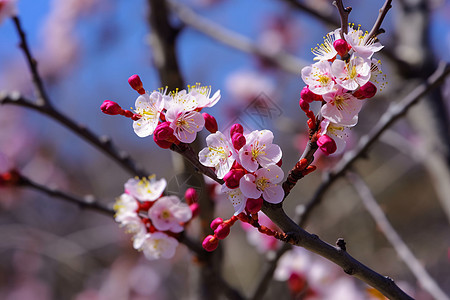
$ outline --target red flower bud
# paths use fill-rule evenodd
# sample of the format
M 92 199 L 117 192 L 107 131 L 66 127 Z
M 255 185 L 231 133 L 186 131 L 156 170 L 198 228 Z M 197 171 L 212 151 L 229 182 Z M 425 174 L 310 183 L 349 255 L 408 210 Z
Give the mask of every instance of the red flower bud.
M 153 138 L 156 144 L 160 147 L 164 149 L 169 149 L 173 143 L 174 142 L 170 142 L 165 140 L 160 140 L 154 135 L 153 134 Z
M 233 125 L 232 125 L 230 129 L 230 136 L 233 136 L 235 132 L 236 133 L 240 133 L 243 134 L 243 126 L 241 124 L 237 124 L 237 123 Z
M 211 252 L 215 250 L 218 247 L 219 239 L 212 235 L 209 235 L 203 240 L 202 245 L 203 247 L 206 251 Z
M 143 88 L 143 84 L 139 76 L 137 75 L 133 75 L 129 77 L 128 82 L 132 88 L 138 92 L 140 95 L 145 94 L 145 90 Z
M 322 135 L 318 138 L 317 143 L 317 144 L 322 151 L 325 155 L 329 155 L 333 153 L 337 150 L 337 147 L 335 141 L 327 135 Z
M 323 100 L 322 96 L 318 95 L 314 93 L 309 90 L 308 86 L 305 86 L 302 90 L 300 96 L 301 94 L 301 99 L 302 99 L 307 102 L 310 103 L 314 101 L 321 101 Z
M 256 198 L 258 199 L 249 198 L 246 203 L 246 211 L 251 214 L 255 214 L 259 212 L 261 210 L 263 203 L 263 199 L 262 197 Z
M 212 230 L 216 230 L 219 225 L 223 223 L 223 219 L 219 217 L 216 218 L 211 222 L 210 227 Z
M 218 125 L 216 119 L 212 116 L 206 113 L 202 113 L 202 115 L 205 121 L 205 127 L 209 132 L 213 133 L 217 132 L 218 128 Z
M 371 98 L 375 95 L 377 91 L 377 87 L 372 83 L 370 82 L 368 82 L 362 86 L 356 91 L 353 94 L 355 97 L 362 100 L 362 99 Z
M 193 188 L 188 188 L 185 192 L 185 197 L 186 201 L 189 205 L 197 202 L 198 200 L 198 195 L 197 191 Z
M 219 225 L 218 226 L 214 231 L 214 235 L 219 239 L 224 239 L 229 235 L 230 231 L 230 225 L 227 223 L 223 223 Z
M 155 129 L 154 134 L 154 139 L 156 139 L 160 141 L 166 141 L 172 137 L 173 135 L 173 130 L 170 126 L 170 122 L 162 122 L 164 123 L 160 123 Z
M 245 175 L 245 171 L 242 169 L 232 169 L 224 176 L 223 180 L 224 180 L 227 187 L 231 189 L 235 189 L 235 188 L 239 187 L 239 182 L 241 178 Z
M 105 100 L 100 107 L 102 112 L 109 115 L 117 115 L 122 113 L 123 111 L 123 109 L 115 102 L 109 100 Z
M 243 134 L 237 132 L 235 133 L 234 133 L 231 140 L 232 140 L 233 146 L 236 150 L 240 150 L 246 143 L 246 140 Z
M 347 42 L 343 39 L 338 39 L 334 41 L 333 46 L 338 53 L 341 57 L 345 57 L 348 53 L 349 49 L 349 46 Z
M 200 205 L 197 203 L 193 203 L 189 205 L 189 207 L 192 213 L 192 218 L 195 218 L 200 212 Z
M 305 111 L 309 111 L 310 106 L 308 102 L 302 98 L 299 101 L 299 105 L 302 110 Z

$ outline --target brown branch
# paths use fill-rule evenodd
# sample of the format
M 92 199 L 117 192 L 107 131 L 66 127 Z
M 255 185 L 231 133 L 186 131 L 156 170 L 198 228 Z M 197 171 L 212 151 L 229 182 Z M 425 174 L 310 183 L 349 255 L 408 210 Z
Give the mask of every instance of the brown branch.
M 337 1 L 333 1 L 333 5 L 337 7 L 340 17 L 341 30 L 340 33 L 342 39 L 344 39 L 344 34 L 347 34 L 348 32 L 348 18 L 350 11 L 351 13 L 352 8 L 350 7 L 345 8 L 343 4 L 343 0 L 335 0 Z
M 370 41 L 370 40 L 375 38 L 380 34 L 385 32 L 382 28 L 381 30 L 381 25 L 387 13 L 392 6 L 391 4 L 392 0 L 386 0 L 384 4 L 380 10 L 379 13 L 378 17 L 373 27 L 369 33 L 366 38 L 366 42 Z
M 123 168 L 133 175 L 136 175 L 142 177 L 147 175 L 147 172 L 136 164 L 129 154 L 117 148 L 113 143 L 110 138 L 105 136 L 99 137 L 84 125 L 80 125 L 59 111 L 50 106 L 45 104 L 36 103 L 22 96 L 18 93 L 4 94 L 6 93 L 0 93 L 0 105 L 5 104 L 11 104 L 26 107 L 48 116 L 73 132 L 83 139 L 89 142 L 99 150 L 114 160 Z
M 374 220 L 377 226 L 391 244 L 399 256 L 414 275 L 422 287 L 432 295 L 435 299 L 448 300 L 450 299 L 440 288 L 435 281 L 429 274 L 398 234 L 390 223 L 386 216 L 372 194 L 369 188 L 360 176 L 353 172 L 347 172 L 347 178 L 352 184 L 359 195 L 366 209 Z
M 398 104 L 392 104 L 388 109 L 381 117 L 379 121 L 368 134 L 360 138 L 358 145 L 352 150 L 346 153 L 341 161 L 328 173 L 310 201 L 306 205 L 304 212 L 299 223 L 302 227 L 305 224 L 312 211 L 321 201 L 324 194 L 328 189 L 338 178 L 342 177 L 354 162 L 365 155 L 370 147 L 375 143 L 382 133 L 388 129 L 393 123 L 399 119 L 415 104 L 426 94 L 441 83 L 450 73 L 450 64 L 441 62 L 437 69 L 425 82 L 418 86 L 405 97 Z

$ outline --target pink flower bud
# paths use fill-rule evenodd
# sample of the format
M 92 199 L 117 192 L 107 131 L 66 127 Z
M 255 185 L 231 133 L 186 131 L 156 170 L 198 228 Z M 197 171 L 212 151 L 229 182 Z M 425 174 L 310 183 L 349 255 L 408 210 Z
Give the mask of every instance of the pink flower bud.
M 189 205 L 189 207 L 192 213 L 192 218 L 194 218 L 199 215 L 200 211 L 200 205 L 197 203 L 193 203 Z
M 232 140 L 233 146 L 236 150 L 240 150 L 246 143 L 246 140 L 243 134 L 237 132 L 235 133 L 234 133 L 231 140 Z
M 206 113 L 202 113 L 202 115 L 205 121 L 205 127 L 209 132 L 213 133 L 217 132 L 218 128 L 218 125 L 216 119 L 212 116 Z
M 302 98 L 299 100 L 299 104 L 300 108 L 304 111 L 308 111 L 310 107 L 310 106 L 308 102 Z
M 123 109 L 115 102 L 109 100 L 105 100 L 100 107 L 102 112 L 109 115 L 117 115 L 122 113 Z
M 156 135 L 153 135 L 153 138 L 156 144 L 160 147 L 164 149 L 168 149 L 172 146 L 173 142 L 168 141 L 164 140 L 159 140 L 161 139 L 156 138 Z
M 230 225 L 227 223 L 223 223 L 219 225 L 218 226 L 214 231 L 214 234 L 217 238 L 221 240 L 226 238 L 229 235 L 230 231 Z
M 232 169 L 224 176 L 223 180 L 224 180 L 227 187 L 231 189 L 235 189 L 235 188 L 239 187 L 239 182 L 241 178 L 245 175 L 245 171 L 242 169 Z
M 133 75 L 129 77 L 128 82 L 132 88 L 138 92 L 140 95 L 145 94 L 145 90 L 143 88 L 143 84 L 139 76 L 137 75 Z
M 170 126 L 170 122 L 164 122 L 157 125 L 157 126 L 154 131 L 154 137 L 158 140 L 162 141 L 166 141 L 173 136 L 173 130 Z
M 218 247 L 219 239 L 212 235 L 209 235 L 203 240 L 202 245 L 203 247 L 206 251 L 211 252 L 215 250 Z
M 349 49 L 349 46 L 347 42 L 343 39 L 338 39 L 334 41 L 333 46 L 338 53 L 341 57 L 345 57 L 348 53 Z
M 212 230 L 216 230 L 219 225 L 223 223 L 223 219 L 219 217 L 216 218 L 211 222 L 210 227 Z
M 241 124 L 237 124 L 237 123 L 233 125 L 232 125 L 230 129 L 230 136 L 233 136 L 235 132 L 236 133 L 240 133 L 243 134 L 243 126 Z
M 337 147 L 335 141 L 327 135 L 323 135 L 319 137 L 317 141 L 317 144 L 321 150 L 325 155 L 329 155 L 333 153 L 337 150 Z
M 372 83 L 370 82 L 368 82 L 362 86 L 356 91 L 353 94 L 355 97 L 362 100 L 362 99 L 371 98 L 375 95 L 377 91 L 377 87 Z
M 256 198 L 258 199 L 249 198 L 246 203 L 246 211 L 251 214 L 255 214 L 259 212 L 261 210 L 263 203 L 263 199 L 262 197 Z
M 301 94 L 301 99 L 302 99 L 307 102 L 310 103 L 314 101 L 322 101 L 323 97 L 314 93 L 309 90 L 308 86 L 306 86 L 302 89 Z
M 185 197 L 187 203 L 190 204 L 196 203 L 198 200 L 198 195 L 197 191 L 193 188 L 188 188 L 185 192 L 184 198 Z

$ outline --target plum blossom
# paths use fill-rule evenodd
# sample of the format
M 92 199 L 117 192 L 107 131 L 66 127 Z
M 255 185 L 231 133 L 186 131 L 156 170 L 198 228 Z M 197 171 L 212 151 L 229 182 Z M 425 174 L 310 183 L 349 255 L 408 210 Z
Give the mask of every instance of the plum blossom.
M 362 107 L 362 101 L 354 97 L 351 93 L 347 93 L 346 89 L 340 88 L 330 93 L 323 95 L 323 98 L 326 104 L 322 106 L 321 111 L 323 117 L 335 123 L 347 126 L 353 126 L 357 124 L 358 118 L 358 114 Z
M 301 76 L 303 80 L 309 87 L 310 91 L 316 94 L 321 95 L 325 94 L 332 91 L 334 87 L 335 83 L 332 74 L 331 64 L 327 61 L 321 61 L 309 66 L 305 66 L 301 71 Z
M 16 0 L 0 0 L 0 24 L 7 18 L 12 17 L 17 14 Z
M 203 117 L 199 112 L 186 110 L 186 106 L 180 105 L 176 105 L 170 107 L 167 111 L 165 116 L 167 121 L 171 122 L 170 126 L 174 131 L 174 135 L 180 142 L 189 143 L 193 142 L 195 140 L 197 132 L 201 131 L 205 125 L 205 121 Z
M 276 204 L 281 202 L 284 196 L 284 192 L 282 188 L 279 184 L 283 178 L 284 174 L 281 168 L 274 164 L 263 168 L 259 169 L 253 174 L 245 174 L 240 180 L 239 186 L 241 190 L 243 195 L 249 198 L 257 199 L 262 195 L 265 201 Z
M 344 37 L 347 42 L 352 48 L 355 53 L 359 56 L 365 58 L 370 59 L 374 53 L 379 51 L 384 47 L 378 42 L 376 42 L 376 37 L 371 39 L 367 40 L 368 32 L 363 32 L 359 27 L 356 29 L 350 27 L 347 34 L 344 32 Z
M 156 229 L 161 231 L 165 231 L 169 230 L 176 233 L 183 231 L 183 226 L 179 224 L 189 221 L 192 217 L 192 212 L 187 204 L 181 202 L 179 198 L 175 196 L 166 196 L 161 198 L 148 210 L 148 215 Z
M 164 107 L 164 96 L 160 92 L 154 91 L 149 95 L 146 93 L 137 97 L 135 105 L 136 107 L 135 112 L 142 117 L 140 119 L 133 122 L 133 128 L 136 134 L 140 137 L 146 137 L 152 134 L 158 124 L 160 114 Z
M 164 97 L 165 101 L 164 102 L 164 107 L 168 112 L 174 108 L 177 112 L 181 112 L 192 111 L 198 107 L 198 102 L 195 96 L 189 93 L 184 89 L 180 91 L 177 89 Z
M 139 206 L 138 203 L 131 195 L 124 193 L 117 200 L 114 206 L 114 210 L 116 211 L 115 218 L 116 222 L 122 222 L 122 221 L 126 216 L 133 215 L 137 215 L 137 213 L 136 212 Z
M 226 138 L 219 130 L 215 133 L 209 135 L 206 139 L 207 147 L 203 149 L 199 152 L 199 161 L 204 165 L 210 167 L 214 167 L 217 177 L 221 179 L 229 172 L 235 160 L 234 150 L 233 147 Z
M 126 192 L 137 199 L 141 201 L 154 201 L 160 197 L 167 185 L 167 183 L 165 179 L 156 180 L 156 178 L 154 175 L 147 178 L 142 178 L 140 181 L 139 178 L 132 178 L 128 180 L 125 184 L 125 188 Z
M 179 243 L 175 238 L 171 237 L 164 233 L 160 232 L 155 232 L 153 233 L 148 233 L 144 235 L 137 236 L 134 240 L 133 244 L 134 248 L 143 252 L 146 258 L 150 260 L 154 260 L 162 258 L 169 259 L 173 257 L 175 253 L 176 248 Z
M 312 52 L 315 56 L 313 60 L 317 61 L 324 61 L 333 60 L 336 56 L 338 53 L 334 47 L 333 44 L 336 39 L 340 37 L 340 28 L 335 30 L 328 33 L 327 34 L 324 38 L 324 43 L 320 44 L 321 45 L 317 44 L 317 47 L 311 49 Z
M 320 123 L 321 129 L 320 134 L 322 135 L 326 134 L 327 135 L 335 141 L 337 149 L 335 153 L 333 154 L 340 154 L 345 149 L 346 143 L 345 139 L 348 135 L 348 133 L 349 127 L 331 122 L 330 120 L 325 119 Z
M 387 82 L 386 78 L 386 74 L 383 74 L 381 67 L 381 61 L 373 58 L 371 60 L 371 71 L 370 82 L 372 82 L 377 88 L 380 91 L 386 86 Z
M 221 98 L 220 91 L 220 90 L 216 91 L 213 96 L 210 97 L 211 91 L 211 86 L 202 86 L 198 83 L 192 86 L 188 86 L 189 92 L 190 95 L 194 97 L 197 101 L 197 104 L 198 108 L 211 107 L 215 105 L 220 99 Z
M 370 70 L 370 61 L 358 56 L 352 55 L 349 62 L 347 63 L 341 60 L 335 60 L 331 67 L 331 71 L 334 77 L 336 82 L 341 86 L 346 89 L 352 91 L 356 90 L 358 87 L 363 85 L 369 81 L 371 73 Z
M 246 204 L 247 198 L 242 192 L 239 188 L 232 189 L 228 188 L 224 183 L 221 187 L 221 192 L 227 194 L 228 199 L 229 199 L 233 206 L 235 211 L 234 215 L 238 215 L 240 213 L 244 211 Z
M 255 172 L 258 168 L 258 164 L 264 167 L 277 163 L 281 159 L 282 155 L 282 151 L 278 145 L 272 143 L 274 137 L 272 132 L 268 130 L 263 130 L 259 131 L 257 130 L 252 132 L 246 136 L 246 143 L 239 151 L 239 156 L 240 162 L 243 167 L 250 172 Z

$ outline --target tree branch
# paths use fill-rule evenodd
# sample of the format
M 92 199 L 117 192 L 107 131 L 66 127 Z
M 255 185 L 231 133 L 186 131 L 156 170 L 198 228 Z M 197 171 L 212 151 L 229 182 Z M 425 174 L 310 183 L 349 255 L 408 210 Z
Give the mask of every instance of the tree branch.
M 99 150 L 111 158 L 131 174 L 143 177 L 147 175 L 147 172 L 136 164 L 129 154 L 117 148 L 112 142 L 110 138 L 105 136 L 99 137 L 93 133 L 90 129 L 83 125 L 79 125 L 62 113 L 51 106 L 36 103 L 22 96 L 18 93 L 14 93 L 8 94 L 0 92 L 0 105 L 7 104 L 11 104 L 26 107 L 48 116 L 73 132 L 83 139 L 89 142 Z
M 373 196 L 369 188 L 360 176 L 356 173 L 352 172 L 348 172 L 347 177 L 359 195 L 366 209 L 370 214 L 374 220 L 377 226 L 391 244 L 399 256 L 415 276 L 422 287 L 427 291 L 436 299 L 445 300 L 449 300 L 450 298 L 444 293 L 415 256 L 392 226 L 384 213 Z
M 300 69 L 308 63 L 286 52 L 282 51 L 275 53 L 271 53 L 260 45 L 256 44 L 246 37 L 235 32 L 233 32 L 197 14 L 188 7 L 175 0 L 167 0 L 171 8 L 177 15 L 180 20 L 185 24 L 221 43 L 244 52 L 252 54 L 270 62 L 285 71 L 297 75 Z
M 337 7 L 340 17 L 340 21 L 341 29 L 340 34 L 342 39 L 344 39 L 344 34 L 347 34 L 348 32 L 348 17 L 352 9 L 353 8 L 349 7 L 345 8 L 343 4 L 343 0 L 335 0 L 337 1 L 333 1 L 333 5 Z
M 392 0 L 386 0 L 384 4 L 380 10 L 379 13 L 378 17 L 373 27 L 369 33 L 366 38 L 366 42 L 371 40 L 372 39 L 376 38 L 376 36 L 384 32 L 385 31 L 381 29 L 381 25 L 387 13 L 392 6 L 391 4 Z

